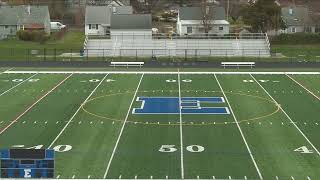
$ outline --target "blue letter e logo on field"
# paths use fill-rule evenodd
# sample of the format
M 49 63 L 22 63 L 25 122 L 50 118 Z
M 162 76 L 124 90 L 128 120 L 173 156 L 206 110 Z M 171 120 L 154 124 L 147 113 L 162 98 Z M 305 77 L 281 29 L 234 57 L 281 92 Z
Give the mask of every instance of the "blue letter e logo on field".
M 141 101 L 141 108 L 134 108 L 132 113 L 135 114 L 179 114 L 181 109 L 181 114 L 230 114 L 228 107 L 206 107 L 202 106 L 203 103 L 208 104 L 224 103 L 225 102 L 223 97 L 185 97 L 181 98 L 181 105 L 179 102 L 179 97 L 138 97 L 136 101 Z

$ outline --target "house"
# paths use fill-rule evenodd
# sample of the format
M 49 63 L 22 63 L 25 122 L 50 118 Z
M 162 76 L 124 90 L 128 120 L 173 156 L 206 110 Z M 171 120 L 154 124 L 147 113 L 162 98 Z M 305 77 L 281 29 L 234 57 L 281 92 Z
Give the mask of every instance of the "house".
M 285 30 L 280 30 L 280 33 L 295 33 L 299 32 L 314 33 L 316 29 L 316 24 L 313 20 L 309 12 L 309 8 L 308 8 L 304 6 L 290 6 L 286 7 L 283 7 L 281 10 L 282 17 L 287 27 Z
M 111 38 L 113 39 L 117 39 L 121 38 L 126 39 L 131 39 L 135 38 L 135 39 L 139 38 L 148 39 L 152 39 L 152 19 L 151 14 L 131 14 L 127 15 L 123 14 L 115 14 L 111 16 Z
M 86 6 L 85 21 L 85 34 L 88 35 L 105 35 L 110 33 L 110 27 L 111 15 L 114 14 L 132 14 L 133 10 L 131 6 Z
M 50 34 L 51 31 L 50 26 L 50 16 L 48 8 L 48 6 L 36 6 L 24 5 L 21 5 L 17 6 L 0 6 L 0 37 L 4 38 L 10 35 L 16 35 L 17 31 L 21 30 L 43 30 L 47 33 Z
M 177 32 L 179 35 L 194 34 L 198 34 L 205 33 L 204 18 L 204 12 L 202 7 L 181 7 L 179 10 L 178 14 L 177 23 Z M 219 35 L 228 34 L 229 32 L 230 25 L 229 23 L 226 19 L 225 14 L 225 9 L 222 7 L 217 7 L 219 6 L 215 7 L 210 7 L 211 9 L 207 12 L 209 13 L 208 17 L 211 18 L 206 20 L 208 25 L 210 28 L 209 33 L 212 34 L 221 34 Z M 205 11 L 209 10 L 207 8 Z

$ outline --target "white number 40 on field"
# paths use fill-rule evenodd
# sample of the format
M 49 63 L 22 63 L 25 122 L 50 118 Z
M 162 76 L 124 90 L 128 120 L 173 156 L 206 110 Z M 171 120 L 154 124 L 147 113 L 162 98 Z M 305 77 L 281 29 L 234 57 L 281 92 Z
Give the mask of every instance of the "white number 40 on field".
M 66 152 L 71 150 L 72 148 L 72 146 L 70 145 L 57 145 L 51 149 L 55 150 L 57 152 Z M 37 145 L 35 146 L 25 148 L 27 149 L 41 149 L 45 146 L 43 145 Z M 22 148 L 26 147 L 23 145 L 14 145 L 11 147 L 17 147 Z
M 175 148 L 175 145 L 162 145 L 159 149 L 160 153 L 161 152 L 169 153 L 177 151 L 177 148 Z M 198 145 L 190 145 L 186 147 L 186 150 L 190 152 L 196 153 L 197 152 L 202 152 L 206 149 L 202 146 Z

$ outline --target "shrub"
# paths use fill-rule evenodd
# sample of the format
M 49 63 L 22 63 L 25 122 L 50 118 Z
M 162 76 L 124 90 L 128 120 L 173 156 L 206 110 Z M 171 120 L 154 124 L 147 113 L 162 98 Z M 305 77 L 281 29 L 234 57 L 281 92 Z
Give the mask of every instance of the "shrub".
M 30 41 L 43 43 L 47 41 L 49 39 L 49 35 L 47 35 L 45 31 L 31 31 L 23 30 L 19 30 L 17 33 L 17 37 L 21 40 L 26 41 Z
M 283 34 L 276 36 L 272 38 L 271 43 L 276 44 L 320 44 L 320 33 L 297 33 L 293 34 Z

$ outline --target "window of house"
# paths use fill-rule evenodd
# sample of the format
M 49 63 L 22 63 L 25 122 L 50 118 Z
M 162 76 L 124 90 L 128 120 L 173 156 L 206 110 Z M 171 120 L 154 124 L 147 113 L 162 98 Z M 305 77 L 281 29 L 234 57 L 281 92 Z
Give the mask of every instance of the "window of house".
M 219 31 L 223 31 L 224 27 L 223 29 L 223 26 L 219 26 Z
M 4 28 L 7 29 L 10 27 L 7 25 L 5 25 Z
M 294 27 L 292 27 L 291 30 L 292 33 L 295 33 L 296 32 L 296 28 Z
M 308 33 L 312 32 L 312 28 L 310 27 L 305 27 L 305 32 L 309 32 Z
M 192 27 L 187 27 L 187 31 L 188 35 L 190 32 L 191 34 L 193 30 Z

